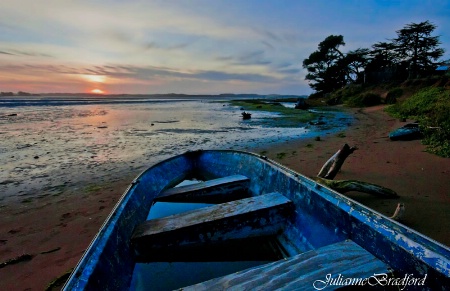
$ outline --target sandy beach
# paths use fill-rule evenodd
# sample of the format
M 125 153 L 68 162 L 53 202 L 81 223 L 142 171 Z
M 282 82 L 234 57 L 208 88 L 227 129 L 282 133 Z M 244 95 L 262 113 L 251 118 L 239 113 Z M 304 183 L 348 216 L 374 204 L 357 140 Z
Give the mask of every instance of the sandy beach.
M 398 203 L 404 203 L 406 211 L 401 223 L 430 237 L 446 245 L 450 245 L 450 236 L 447 232 L 450 228 L 450 159 L 441 158 L 425 152 L 425 147 L 418 141 L 390 141 L 387 136 L 389 131 L 403 124 L 385 113 L 382 106 L 363 109 L 350 109 L 355 118 L 353 125 L 340 134 L 332 133 L 321 135 L 319 142 L 314 138 L 299 140 L 287 140 L 277 144 L 263 145 L 243 149 L 264 154 L 306 176 L 315 176 L 325 161 L 345 143 L 358 148 L 346 161 L 336 179 L 355 179 L 378 184 L 392 189 L 399 194 L 400 199 L 384 199 L 361 193 L 348 193 L 347 196 L 388 216 L 392 215 Z M 26 254 L 24 261 L 0 267 L 0 290 L 44 290 L 51 281 L 69 271 L 74 267 L 113 207 L 127 188 L 132 179 L 145 168 L 145 161 L 141 164 L 130 164 L 102 176 L 102 181 L 94 181 L 96 169 L 87 172 L 75 187 L 61 187 L 51 195 L 43 196 L 28 203 L 18 200 L 13 200 L 1 203 L 0 236 L 0 263 Z

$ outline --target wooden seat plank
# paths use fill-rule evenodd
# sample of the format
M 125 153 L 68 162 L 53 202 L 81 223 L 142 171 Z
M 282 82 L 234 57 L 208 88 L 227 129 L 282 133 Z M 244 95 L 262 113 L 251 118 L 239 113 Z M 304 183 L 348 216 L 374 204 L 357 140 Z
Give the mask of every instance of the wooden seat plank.
M 171 188 L 164 191 L 155 199 L 155 201 L 174 202 L 194 202 L 213 203 L 226 202 L 241 198 L 247 195 L 249 182 L 249 178 L 242 175 L 234 175 L 189 185 Z
M 131 240 L 136 252 L 140 256 L 146 253 L 164 249 L 187 247 L 201 244 L 219 242 L 229 239 L 239 239 L 267 235 L 273 235 L 283 228 L 287 218 L 293 213 L 293 202 L 277 192 L 263 195 L 228 202 L 148 221 L 139 224 L 134 230 Z
M 277 289 L 290 290 L 315 290 L 314 286 L 319 290 L 332 290 L 343 287 L 330 285 L 326 286 L 327 277 L 336 278 L 340 275 L 342 279 L 349 278 L 363 279 L 369 278 L 375 274 L 389 274 L 389 266 L 378 259 L 361 247 L 352 241 L 348 240 L 330 245 L 303 253 L 293 257 L 245 270 L 222 277 L 213 279 L 194 285 L 181 288 L 185 291 L 190 290 L 226 290 L 230 289 L 235 290 L 273 290 Z

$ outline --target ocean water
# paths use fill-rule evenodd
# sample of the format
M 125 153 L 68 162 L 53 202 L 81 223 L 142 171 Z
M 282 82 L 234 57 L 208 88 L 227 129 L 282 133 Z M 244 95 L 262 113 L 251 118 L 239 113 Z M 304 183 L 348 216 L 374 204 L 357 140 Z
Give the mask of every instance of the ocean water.
M 252 120 L 241 120 L 241 109 L 226 103 L 201 99 L 164 99 L 124 100 L 58 99 L 47 101 L 16 102 L 0 101 L 0 159 L 1 163 L 0 180 L 0 202 L 9 199 L 27 199 L 56 194 L 68 187 L 85 187 L 94 180 L 98 184 L 123 178 L 124 173 L 130 175 L 137 174 L 158 161 L 189 150 L 206 149 L 233 149 L 248 150 L 255 146 L 320 135 L 335 131 L 341 130 L 351 122 L 351 117 L 341 112 L 327 112 L 323 117 L 327 119 L 327 127 L 316 127 L 305 124 L 299 124 L 295 127 L 277 127 L 275 120 L 280 116 L 276 113 L 252 111 Z

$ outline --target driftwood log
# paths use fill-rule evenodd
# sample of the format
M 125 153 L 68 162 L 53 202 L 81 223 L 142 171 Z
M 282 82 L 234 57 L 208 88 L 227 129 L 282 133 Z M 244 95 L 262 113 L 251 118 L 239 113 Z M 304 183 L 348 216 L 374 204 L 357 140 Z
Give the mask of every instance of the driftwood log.
M 397 198 L 398 196 L 396 192 L 388 188 L 383 187 L 376 184 L 354 180 L 330 180 L 318 177 L 316 177 L 315 180 L 320 183 L 327 186 L 332 189 L 337 191 L 341 193 L 345 193 L 351 191 L 356 191 L 365 193 L 377 196 L 380 196 L 384 198 Z
M 335 153 L 322 167 L 317 176 L 318 177 L 332 180 L 333 179 L 334 179 L 337 174 L 342 166 L 346 158 L 351 154 L 358 148 L 354 147 L 351 147 L 347 144 L 343 144 L 345 145 Z
M 313 178 L 315 181 L 341 193 L 345 193 L 351 191 L 356 191 L 370 194 L 385 198 L 399 198 L 398 194 L 394 191 L 388 188 L 375 184 L 354 180 L 333 180 L 339 171 L 347 157 L 357 149 L 356 147 L 351 147 L 347 144 L 343 144 L 345 145 L 335 153 L 322 167 L 317 176 L 318 177 Z M 404 204 L 398 202 L 397 208 L 394 214 L 391 218 L 394 219 L 401 219 L 405 209 Z

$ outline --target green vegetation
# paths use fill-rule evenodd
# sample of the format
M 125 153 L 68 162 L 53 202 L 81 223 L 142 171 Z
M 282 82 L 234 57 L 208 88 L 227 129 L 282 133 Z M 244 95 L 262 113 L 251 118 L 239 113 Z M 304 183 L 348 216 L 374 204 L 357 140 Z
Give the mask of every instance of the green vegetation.
M 385 99 L 385 103 L 388 104 L 394 104 L 396 103 L 398 98 L 400 98 L 403 94 L 403 89 L 398 87 L 391 89 L 387 94 Z
M 101 185 L 91 184 L 87 186 L 86 186 L 84 190 L 84 191 L 88 193 L 93 192 L 95 192 L 101 190 L 103 187 Z
M 403 102 L 390 106 L 385 110 L 393 116 L 399 118 L 408 118 L 417 120 L 424 135 L 423 143 L 428 145 L 428 151 L 444 157 L 450 157 L 450 91 L 443 88 L 433 87 L 429 87 L 421 90 Z
M 387 42 L 380 42 L 373 44 L 371 48 L 359 48 L 353 51 L 343 52 L 341 47 L 345 46 L 344 37 L 340 35 L 330 35 L 318 44 L 318 49 L 310 54 L 308 58 L 303 60 L 303 66 L 308 72 L 305 79 L 309 81 L 310 87 L 316 91 L 309 98 L 326 98 L 329 94 L 352 84 L 374 85 L 389 82 L 401 82 L 413 79 L 422 78 L 434 72 L 438 59 L 444 55 L 445 50 L 439 47 L 440 43 L 439 36 L 432 35 L 437 26 L 428 21 L 418 23 L 411 23 L 396 31 L 397 37 Z M 359 96 L 357 100 L 348 100 L 352 104 L 366 103 L 373 104 L 378 98 L 371 96 Z M 336 101 L 345 101 L 339 96 L 335 96 Z M 356 96 L 357 92 L 350 94 Z
M 347 52 L 341 51 L 345 44 L 343 35 L 330 35 L 318 44 L 318 48 L 303 60 L 303 66 L 308 72 L 305 78 L 315 92 L 308 97 L 308 103 L 316 105 L 322 103 L 330 105 L 342 104 L 352 107 L 363 107 L 381 104 L 390 104 L 387 110 L 390 114 L 399 118 L 408 118 L 417 120 L 424 135 L 423 143 L 428 145 L 428 151 L 450 158 L 450 89 L 449 72 L 438 72 L 434 69 L 439 65 L 449 64 L 450 60 L 444 61 L 439 59 L 444 55 L 445 51 L 440 45 L 439 36 L 433 35 L 436 26 L 428 20 L 420 23 L 411 23 L 396 31 L 397 37 L 384 42 L 375 43 L 370 48 L 360 48 Z M 337 135 L 345 138 L 345 133 Z
M 284 152 L 280 152 L 282 153 L 277 153 L 276 156 L 276 158 L 280 160 L 284 158 L 286 155 L 286 153 Z
M 346 101 L 362 93 L 365 89 L 362 85 L 358 84 L 354 84 L 356 85 L 350 85 L 335 91 L 329 95 L 327 102 L 330 106 L 331 105 L 346 103 Z
M 336 135 L 336 136 L 340 138 L 345 138 L 346 137 L 345 132 L 341 132 Z
M 268 112 L 279 113 L 280 117 L 272 116 L 264 118 L 258 118 L 257 123 L 262 126 L 267 125 L 278 127 L 298 127 L 302 124 L 315 119 L 319 116 L 317 113 L 313 113 L 308 111 L 291 108 L 287 108 L 278 102 L 264 99 L 247 99 L 245 100 L 233 100 L 229 103 L 233 106 L 236 106 L 242 108 L 246 111 L 263 111 Z
M 363 107 L 372 106 L 376 105 L 381 104 L 381 96 L 375 93 L 370 92 L 366 92 L 355 96 L 353 96 L 344 101 L 347 106 L 354 107 Z

